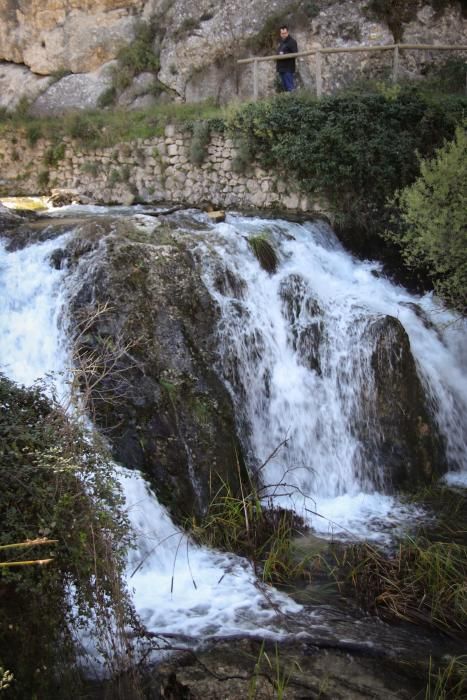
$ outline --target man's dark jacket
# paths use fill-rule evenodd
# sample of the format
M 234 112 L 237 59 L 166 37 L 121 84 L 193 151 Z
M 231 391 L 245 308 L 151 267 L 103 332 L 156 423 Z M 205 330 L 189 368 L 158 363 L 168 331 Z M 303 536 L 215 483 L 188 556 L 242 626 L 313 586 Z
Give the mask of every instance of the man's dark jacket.
M 281 39 L 278 47 L 277 54 L 298 53 L 297 43 L 290 34 L 285 39 Z M 279 60 L 276 65 L 279 73 L 295 73 L 295 58 Z

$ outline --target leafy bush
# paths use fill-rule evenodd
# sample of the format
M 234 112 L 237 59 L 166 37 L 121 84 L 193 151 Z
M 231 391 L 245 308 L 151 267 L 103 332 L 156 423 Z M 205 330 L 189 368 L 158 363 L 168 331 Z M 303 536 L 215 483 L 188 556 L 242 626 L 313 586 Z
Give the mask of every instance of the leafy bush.
M 210 124 L 206 121 L 196 121 L 193 127 L 193 134 L 190 146 L 190 162 L 195 165 L 201 165 L 204 161 L 207 154 L 207 149 L 210 139 Z
M 65 145 L 62 143 L 58 143 L 48 149 L 44 155 L 44 161 L 45 165 L 50 166 L 56 166 L 64 158 L 65 150 Z
M 467 124 L 457 128 L 454 140 L 438 150 L 434 158 L 421 162 L 421 175 L 415 182 L 400 193 L 398 200 L 403 222 L 403 231 L 399 237 L 392 236 L 401 248 L 403 258 L 410 267 L 425 267 L 433 279 L 438 292 L 447 302 L 463 313 L 467 313 L 467 229 L 466 220 L 467 198 Z
M 65 124 L 66 131 L 72 138 L 85 143 L 94 142 L 98 136 L 98 130 L 96 126 L 86 114 L 76 113 L 70 115 Z
M 76 633 L 91 619 L 95 624 L 97 645 L 110 667 L 114 660 L 110 646 L 118 637 L 120 625 L 130 621 L 131 611 L 122 583 L 124 555 L 129 543 L 127 522 L 122 510 L 122 499 L 109 463 L 102 451 L 38 389 L 30 390 L 19 388 L 0 375 L 0 478 L 2 486 L 0 495 L 1 545 L 23 542 L 43 537 L 57 540 L 56 545 L 41 547 L 41 555 L 54 560 L 46 566 L 3 566 L 0 570 L 0 665 L 12 671 L 15 679 L 7 697 L 75 697 L 78 675 L 76 669 Z M 13 560 L 37 558 L 36 551 L 32 547 L 15 550 Z M 3 563 L 12 550 L 1 551 Z
M 117 97 L 117 88 L 114 83 L 113 85 L 102 92 L 98 99 L 98 108 L 104 108 L 115 104 Z
M 30 146 L 34 146 L 41 137 L 42 135 L 42 130 L 40 124 L 32 122 L 34 123 L 29 124 L 26 130 L 26 137 Z
M 460 57 L 452 56 L 442 63 L 428 66 L 425 72 L 426 77 L 424 81 L 424 87 L 444 93 L 454 93 L 463 94 L 466 88 L 467 66 L 467 61 Z
M 385 227 L 388 216 L 386 201 L 401 187 L 413 182 L 419 171 L 419 154 L 428 158 L 446 137 L 451 139 L 467 99 L 460 97 L 446 101 L 425 98 L 412 89 L 402 89 L 397 95 L 389 97 L 376 93 L 364 94 L 342 94 L 317 100 L 306 94 L 278 96 L 272 100 L 244 105 L 228 121 L 234 137 L 243 137 L 248 143 L 252 156 L 257 158 L 264 167 L 295 181 L 303 191 L 314 197 L 324 196 L 342 238 L 355 249 L 368 254 L 380 253 L 381 241 L 378 237 Z
M 124 47 L 119 51 L 118 56 L 119 68 L 125 68 L 132 72 L 133 76 L 146 71 L 158 71 L 160 66 L 159 58 L 154 51 L 153 46 L 155 35 L 155 28 L 152 23 L 140 22 L 137 26 L 134 39 L 129 45 Z
M 247 170 L 251 163 L 251 153 L 249 147 L 248 141 L 244 138 L 237 139 L 235 144 L 236 150 L 235 155 L 233 159 L 232 165 L 233 171 L 240 174 L 244 174 Z

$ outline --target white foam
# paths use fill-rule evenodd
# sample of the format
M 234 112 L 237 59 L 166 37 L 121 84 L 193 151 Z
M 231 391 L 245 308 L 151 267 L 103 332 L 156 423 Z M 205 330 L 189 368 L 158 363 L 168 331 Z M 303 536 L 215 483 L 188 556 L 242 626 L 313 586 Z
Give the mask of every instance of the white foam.
M 133 589 L 135 604 L 149 630 L 159 633 L 167 632 L 197 637 L 219 635 L 250 634 L 268 636 L 285 632 L 283 615 L 296 614 L 302 609 L 289 598 L 258 582 L 250 563 L 239 557 L 198 546 L 173 524 L 165 509 L 160 505 L 141 477 L 135 473 L 126 472 L 123 484 L 130 519 L 137 535 L 138 547 L 129 560 L 129 585 Z
M 354 428 L 354 420 L 367 421 L 373 393 L 371 362 L 373 347 L 367 333 L 372 322 L 386 315 L 398 318 L 406 330 L 419 373 L 447 445 L 448 457 L 453 469 L 467 465 L 467 375 L 462 351 L 467 341 L 466 327 L 447 312 L 441 312 L 432 296 L 419 297 L 381 277 L 380 264 L 357 261 L 346 253 L 325 224 L 302 224 L 229 216 L 226 222 L 215 227 L 207 245 L 200 241 L 200 261 L 205 267 L 204 279 L 221 310 L 219 333 L 221 348 L 219 366 L 231 391 L 242 425 L 249 431 L 252 451 L 260 465 L 267 461 L 273 449 L 287 437 L 287 443 L 261 471 L 269 493 L 292 493 L 288 498 L 280 496 L 281 505 L 293 502 L 298 510 L 308 507 L 308 498 L 325 518 L 312 518 L 313 527 L 319 532 L 349 532 L 355 537 L 384 538 L 396 521 L 416 518 L 415 510 L 380 492 L 386 480 L 378 463 L 370 464 Z M 265 232 L 278 252 L 279 264 L 276 274 L 270 275 L 259 266 L 247 242 L 248 236 Z M 292 319 L 283 294 L 284 285 L 294 284 Z M 313 348 L 313 333 L 305 335 L 312 325 L 322 323 L 318 348 Z M 319 357 L 319 370 L 308 362 L 314 351 Z M 227 281 L 223 290 L 217 283 L 224 274 Z M 297 341 L 304 332 L 305 341 L 301 348 Z M 232 288 L 229 279 L 237 278 L 237 288 Z M 370 424 L 369 436 L 379 426 Z M 211 251 L 217 251 L 217 262 Z

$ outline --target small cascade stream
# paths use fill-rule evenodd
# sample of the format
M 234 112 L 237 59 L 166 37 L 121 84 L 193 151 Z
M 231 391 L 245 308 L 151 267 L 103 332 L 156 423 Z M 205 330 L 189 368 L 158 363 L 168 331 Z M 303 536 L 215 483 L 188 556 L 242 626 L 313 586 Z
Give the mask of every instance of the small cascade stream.
M 212 227 L 201 214 L 191 212 L 180 217 L 178 235 L 192 239 L 205 284 L 220 307 L 218 371 L 230 389 L 238 414 L 238 424 L 252 464 L 262 467 L 264 482 L 285 507 L 295 507 L 317 531 L 384 539 L 385 531 L 418 514 L 384 491 L 384 481 L 377 463 L 369 463 L 352 424 L 366 415 L 361 394 L 371 395 L 370 364 L 372 347 L 368 340 L 368 323 L 382 315 L 398 317 L 409 336 L 413 354 L 445 444 L 453 480 L 464 482 L 467 468 L 467 369 L 464 355 L 466 330 L 428 296 L 418 298 L 380 276 L 378 264 L 357 262 L 343 250 L 330 229 L 324 224 L 300 224 L 229 215 L 226 223 Z M 150 631 L 200 638 L 241 634 L 285 636 L 292 625 L 295 634 L 324 623 L 318 611 L 307 612 L 285 595 L 258 585 L 250 564 L 238 557 L 201 548 L 189 543 L 139 475 L 118 467 L 138 545 L 128 564 L 128 580 L 139 613 Z M 50 254 L 73 234 L 73 227 L 63 236 L 9 253 L 0 241 L 0 371 L 25 386 L 52 376 L 56 396 L 66 401 L 70 361 L 66 337 L 68 272 L 50 266 Z M 248 244 L 247 237 L 265 231 L 280 255 L 278 271 L 272 276 L 261 269 Z M 287 443 L 268 461 L 272 451 L 286 439 Z
M 243 430 L 249 434 L 252 455 L 258 466 L 264 464 L 277 446 L 287 439 L 287 445 L 265 465 L 262 478 L 276 497 L 283 492 L 282 504 L 300 511 L 319 532 L 347 533 L 378 538 L 377 528 L 417 514 L 384 493 L 384 478 L 378 461 L 369 462 L 355 429 L 355 422 L 371 421 L 372 374 L 371 357 L 374 347 L 367 329 L 374 320 L 388 315 L 399 319 L 409 337 L 412 354 L 445 444 L 449 465 L 457 472 L 450 478 L 464 481 L 467 467 L 467 384 L 465 348 L 466 327 L 440 308 L 429 295 L 419 299 L 381 276 L 379 264 L 354 260 L 344 250 L 326 223 L 302 224 L 231 216 L 214 230 L 208 242 L 199 243 L 205 281 L 221 309 L 219 369 L 230 388 Z M 260 267 L 248 243 L 248 236 L 266 235 L 279 253 L 278 271 L 271 275 Z M 317 511 L 322 517 L 307 517 L 308 511 Z M 380 430 L 375 421 L 370 429 Z
M 128 563 L 128 585 L 133 594 L 136 608 L 147 628 L 157 634 L 168 633 L 196 639 L 219 635 L 252 634 L 265 636 L 282 636 L 287 630 L 287 617 L 299 613 L 302 608 L 286 596 L 274 590 L 267 590 L 257 582 L 253 569 L 247 561 L 233 555 L 213 551 L 194 545 L 172 521 L 140 475 L 118 467 L 117 472 L 121 481 L 131 523 L 136 534 L 137 546 Z M 56 270 L 50 263 L 50 255 L 72 235 L 72 231 L 59 237 L 9 253 L 0 240 L 0 371 L 13 380 L 28 387 L 41 380 L 64 405 L 68 404 L 70 359 L 65 331 L 67 322 L 67 278 L 65 270 Z

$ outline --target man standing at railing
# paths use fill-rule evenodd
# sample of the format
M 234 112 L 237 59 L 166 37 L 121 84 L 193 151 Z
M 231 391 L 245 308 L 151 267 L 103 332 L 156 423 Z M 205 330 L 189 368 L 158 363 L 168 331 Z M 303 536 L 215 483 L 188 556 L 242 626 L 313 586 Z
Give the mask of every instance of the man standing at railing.
M 295 58 L 278 60 L 276 64 L 284 91 L 289 92 L 294 90 Z M 290 54 L 298 52 L 297 42 L 295 40 L 289 33 L 287 25 L 280 26 L 280 41 L 277 52 L 278 55 Z

